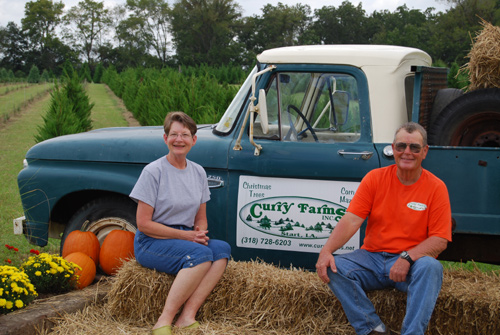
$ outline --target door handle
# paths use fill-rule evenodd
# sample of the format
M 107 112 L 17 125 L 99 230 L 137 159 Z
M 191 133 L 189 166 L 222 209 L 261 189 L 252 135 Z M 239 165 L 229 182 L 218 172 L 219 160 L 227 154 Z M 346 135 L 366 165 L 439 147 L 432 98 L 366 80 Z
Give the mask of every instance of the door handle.
M 368 160 L 369 159 L 373 156 L 373 152 L 368 151 L 356 152 L 352 152 L 341 150 L 340 149 L 337 153 L 342 156 L 351 156 L 355 159 L 359 159 L 360 158 L 364 160 Z

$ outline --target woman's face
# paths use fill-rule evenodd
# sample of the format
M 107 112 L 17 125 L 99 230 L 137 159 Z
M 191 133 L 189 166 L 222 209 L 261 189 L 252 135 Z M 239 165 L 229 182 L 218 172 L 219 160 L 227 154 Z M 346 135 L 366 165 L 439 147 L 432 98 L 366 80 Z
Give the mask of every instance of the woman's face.
M 188 128 L 181 123 L 176 121 L 171 124 L 170 130 L 168 135 L 164 134 L 164 140 L 168 147 L 170 153 L 174 155 L 181 155 L 186 156 L 192 147 L 196 142 L 196 135 L 193 136 Z

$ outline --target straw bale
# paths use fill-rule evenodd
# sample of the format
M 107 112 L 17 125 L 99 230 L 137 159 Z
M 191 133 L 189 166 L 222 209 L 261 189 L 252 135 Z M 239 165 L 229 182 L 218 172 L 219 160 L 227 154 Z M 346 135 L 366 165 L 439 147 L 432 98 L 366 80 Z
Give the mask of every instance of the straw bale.
M 238 262 L 230 261 L 223 277 L 200 310 L 197 318 L 202 323 L 199 334 L 277 334 L 321 334 L 354 335 L 354 331 L 347 321 L 339 302 L 314 273 L 293 268 L 283 269 L 261 262 Z M 58 323 L 53 333 L 61 335 L 78 334 L 147 334 L 163 309 L 165 300 L 174 277 L 142 267 L 134 259 L 124 264 L 113 280 L 111 289 L 104 304 L 91 306 L 78 313 L 68 315 L 52 321 Z M 500 334 L 500 275 L 486 274 L 479 271 L 472 272 L 464 270 L 445 270 L 442 289 L 426 335 L 452 334 L 456 335 L 485 334 Z M 392 329 L 399 330 L 405 314 L 406 294 L 392 290 L 367 292 L 382 320 Z M 187 333 L 176 329 L 175 334 Z
M 164 306 L 168 292 L 175 277 L 170 275 L 146 268 L 139 265 L 134 258 L 128 262 L 124 262 L 122 266 L 115 276 L 112 282 L 112 287 L 107 296 L 108 306 L 112 314 L 119 318 L 125 319 L 132 318 L 142 323 L 154 324 L 159 316 Z
M 494 26 L 483 19 L 481 19 L 482 30 L 478 32 L 476 36 L 473 40 L 473 44 L 468 55 L 469 61 L 461 70 L 463 72 L 468 72 L 469 76 L 470 84 L 468 88 L 469 91 L 485 88 L 500 88 L 500 27 Z
M 200 311 L 201 318 L 208 320 L 214 317 L 237 316 L 245 318 L 264 329 L 271 329 L 286 328 L 298 333 L 323 333 L 328 330 L 331 324 L 343 324 L 347 323 L 344 313 L 339 302 L 333 295 L 326 285 L 321 282 L 315 273 L 294 269 L 281 269 L 269 264 L 258 262 L 230 262 L 225 274 Z
M 450 270 L 444 272 L 443 285 L 429 327 L 428 333 L 433 334 L 454 334 L 458 335 L 475 334 L 500 334 L 500 275 L 493 273 L 489 275 L 478 270 L 472 272 L 465 270 Z
M 321 282 L 315 273 L 294 269 L 284 270 L 263 262 L 235 262 L 231 261 L 220 281 L 199 312 L 200 320 L 229 319 L 233 322 L 236 317 L 245 321 L 239 327 L 243 325 L 267 329 L 278 329 L 283 328 L 299 330 L 314 334 L 315 330 L 322 332 L 330 328 L 332 323 L 336 325 L 348 323 L 339 302 L 333 295 L 326 285 Z M 154 324 L 162 309 L 174 276 L 143 268 L 134 260 L 126 263 L 118 272 L 108 295 L 108 306 L 112 314 L 120 319 L 136 318 L 140 322 L 147 322 Z

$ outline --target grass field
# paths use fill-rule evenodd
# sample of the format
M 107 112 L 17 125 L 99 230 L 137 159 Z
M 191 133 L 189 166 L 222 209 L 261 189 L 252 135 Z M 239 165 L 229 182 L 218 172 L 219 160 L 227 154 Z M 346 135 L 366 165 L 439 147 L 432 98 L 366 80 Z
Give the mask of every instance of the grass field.
M 0 151 L 2 155 L 0 159 L 0 177 L 2 181 L 0 188 L 0 261 L 2 265 L 6 264 L 5 259 L 11 259 L 13 265 L 19 265 L 20 261 L 27 256 L 32 248 L 48 252 L 59 252 L 59 240 L 51 239 L 48 246 L 43 248 L 36 248 L 28 243 L 24 235 L 13 235 L 13 219 L 23 215 L 17 183 L 17 175 L 23 166 L 23 160 L 28 149 L 35 144 L 34 136 L 37 132 L 37 127 L 42 125 L 43 121 L 42 116 L 48 108 L 50 101 L 50 95 L 46 89 L 43 94 L 10 118 L 0 129 Z M 123 116 L 124 109 L 120 107 L 115 96 L 109 93 L 105 86 L 100 84 L 91 84 L 86 87 L 90 98 L 95 104 L 92 114 L 94 129 L 113 126 L 127 126 L 127 122 Z M 18 89 L 0 97 L 14 100 L 13 96 L 23 92 Z M 16 247 L 19 251 L 8 250 L 5 246 L 6 244 Z
M 42 84 L 37 84 L 21 87 L 17 89 L 14 85 L 14 89 L 0 96 L 0 115 L 2 122 L 6 122 L 14 115 L 21 112 L 21 110 L 31 102 L 35 100 L 39 97 L 45 96 L 49 90 L 54 86 L 50 83 L 46 83 Z
M 4 95 L 16 90 L 29 86 L 29 84 L 25 83 L 13 83 L 11 84 L 4 84 L 0 85 L 0 95 Z

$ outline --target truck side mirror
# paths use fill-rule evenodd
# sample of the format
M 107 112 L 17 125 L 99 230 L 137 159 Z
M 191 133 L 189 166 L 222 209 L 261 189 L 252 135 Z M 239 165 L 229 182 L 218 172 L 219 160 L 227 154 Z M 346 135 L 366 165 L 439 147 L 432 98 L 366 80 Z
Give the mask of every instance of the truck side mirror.
M 333 106 L 334 106 L 331 110 L 330 119 L 330 123 L 336 127 L 346 124 L 348 120 L 349 107 L 350 99 L 349 93 L 345 91 L 336 90 L 332 96 Z
M 257 107 L 260 118 L 260 121 L 263 134 L 268 134 L 269 130 L 268 118 L 267 109 L 267 103 L 266 94 L 264 89 L 260 89 L 259 92 L 259 97 Z

